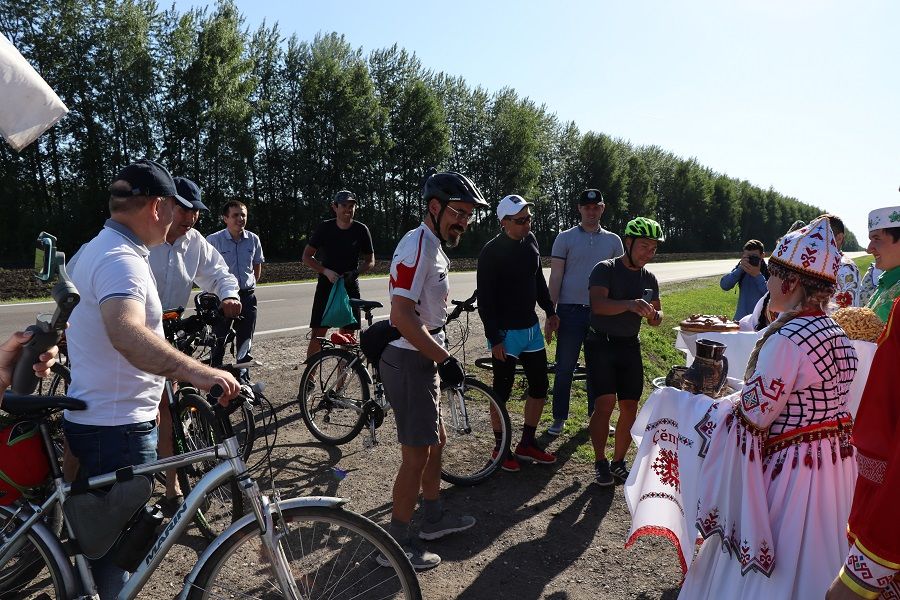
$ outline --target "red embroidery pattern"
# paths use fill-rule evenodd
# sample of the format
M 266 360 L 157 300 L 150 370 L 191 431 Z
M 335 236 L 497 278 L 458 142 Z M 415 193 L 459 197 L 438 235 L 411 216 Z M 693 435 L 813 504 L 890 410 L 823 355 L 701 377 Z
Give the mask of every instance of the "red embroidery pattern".
M 768 387 L 768 392 L 761 377 L 762 376 L 758 375 L 749 380 L 745 385 L 744 390 L 741 396 L 741 401 L 745 412 L 750 412 L 757 408 L 764 414 L 768 412 L 770 402 L 775 402 L 782 395 L 784 388 L 784 383 L 778 378 L 772 380 Z
M 864 557 L 860 555 L 849 555 L 847 561 L 847 565 L 853 570 L 854 574 L 858 575 L 866 579 L 873 579 L 873 573 L 864 559 Z
M 858 475 L 864 477 L 874 483 L 879 484 L 883 483 L 887 465 L 886 461 L 871 458 L 864 455 L 858 451 L 857 455 Z
M 712 508 L 705 517 L 698 518 L 697 525 L 702 537 L 706 539 L 715 535 L 719 535 L 722 541 L 723 549 L 728 552 L 729 556 L 738 560 L 741 564 L 741 571 L 743 576 L 752 571 L 756 571 L 769 578 L 774 568 L 775 560 L 774 552 L 770 543 L 766 540 L 761 541 L 758 548 L 754 551 L 747 540 L 739 543 L 736 532 L 736 526 L 732 524 L 730 535 L 725 536 L 723 524 L 719 520 L 719 508 Z
M 640 497 L 639 502 L 648 499 L 661 499 L 670 501 L 675 504 L 684 517 L 684 512 L 683 508 L 677 498 L 673 495 L 661 492 L 649 492 L 644 494 Z
M 834 300 L 838 307 L 843 308 L 851 307 L 853 300 L 852 296 L 850 292 L 840 292 L 834 296 Z
M 674 488 L 678 492 L 680 492 L 680 488 L 679 469 L 677 453 L 674 451 L 661 448 L 659 454 L 651 466 L 652 469 L 660 479 L 662 483 Z
M 800 257 L 802 261 L 804 268 L 809 268 L 810 265 L 816 262 L 818 250 L 808 245 L 804 250 Z

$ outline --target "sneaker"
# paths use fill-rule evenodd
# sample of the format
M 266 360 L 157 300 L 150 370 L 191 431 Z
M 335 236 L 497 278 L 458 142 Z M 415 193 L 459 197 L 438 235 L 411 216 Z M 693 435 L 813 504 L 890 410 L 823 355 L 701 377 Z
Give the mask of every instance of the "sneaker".
M 555 437 L 561 434 L 564 428 L 566 420 L 554 420 L 552 425 L 547 429 L 547 434 Z
M 618 483 L 624 484 L 628 479 L 630 472 L 624 459 L 620 461 L 613 461 L 609 467 L 612 475 Z
M 456 515 L 444 509 L 440 519 L 436 522 L 431 522 L 424 518 L 420 526 L 419 537 L 425 540 L 433 540 L 441 538 L 449 534 L 466 530 L 474 526 L 476 521 L 473 517 L 466 515 Z
M 509 455 L 501 462 L 500 466 L 502 470 L 509 472 L 519 472 L 521 468 L 519 463 L 513 455 Z M 497 449 L 492 452 L 492 461 L 496 459 L 498 453 Z
M 615 481 L 611 472 L 609 462 L 605 459 L 595 462 L 595 477 L 594 481 L 598 486 L 607 487 L 614 485 Z
M 552 464 L 556 462 L 556 458 L 553 454 L 546 452 L 535 446 L 522 446 L 520 443 L 516 448 L 514 455 L 520 459 L 529 461 L 540 464 Z
M 441 561 L 440 556 L 424 549 L 413 539 L 409 539 L 406 543 L 400 545 L 415 570 L 419 571 L 431 569 L 439 565 Z M 375 560 L 381 567 L 387 567 L 391 565 L 385 556 L 379 553 Z

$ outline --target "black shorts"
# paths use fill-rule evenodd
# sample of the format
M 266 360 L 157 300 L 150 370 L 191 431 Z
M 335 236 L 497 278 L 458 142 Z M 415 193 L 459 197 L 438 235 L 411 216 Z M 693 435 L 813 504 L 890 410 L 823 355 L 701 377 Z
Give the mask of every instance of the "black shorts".
M 317 284 L 311 313 L 310 324 L 310 328 L 322 328 L 321 323 L 333 284 L 325 276 L 320 274 Z M 355 280 L 351 283 L 344 282 L 349 298 L 360 299 L 360 292 L 358 280 Z M 360 330 L 361 316 L 359 309 L 353 308 L 353 313 L 358 323 L 341 328 L 348 330 Z
M 616 394 L 619 400 L 639 400 L 643 392 L 644 379 L 642 358 L 638 336 L 625 338 L 611 337 L 589 332 L 585 342 L 585 353 L 586 365 L 592 389 L 598 397 L 603 395 Z

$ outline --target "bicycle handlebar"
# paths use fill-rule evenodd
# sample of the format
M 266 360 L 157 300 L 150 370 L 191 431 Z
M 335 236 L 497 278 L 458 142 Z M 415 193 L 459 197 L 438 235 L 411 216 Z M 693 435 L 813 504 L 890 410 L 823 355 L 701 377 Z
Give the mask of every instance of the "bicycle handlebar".
M 475 305 L 477 298 L 477 290 L 475 290 L 470 298 L 463 301 L 451 300 L 451 304 L 455 306 L 454 310 L 447 316 L 446 325 L 459 318 L 463 312 L 472 312 L 478 309 Z

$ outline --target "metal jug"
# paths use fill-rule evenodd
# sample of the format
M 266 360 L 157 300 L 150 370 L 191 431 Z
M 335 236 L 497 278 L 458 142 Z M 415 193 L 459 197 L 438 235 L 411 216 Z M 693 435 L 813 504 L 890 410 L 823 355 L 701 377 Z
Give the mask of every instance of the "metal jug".
M 728 359 L 724 355 L 727 346 L 723 343 L 705 339 L 697 339 L 695 359 L 683 376 L 683 389 L 698 394 L 702 394 L 712 397 L 717 397 L 726 383 L 728 372 Z

